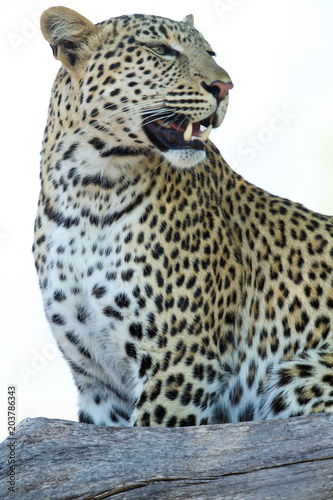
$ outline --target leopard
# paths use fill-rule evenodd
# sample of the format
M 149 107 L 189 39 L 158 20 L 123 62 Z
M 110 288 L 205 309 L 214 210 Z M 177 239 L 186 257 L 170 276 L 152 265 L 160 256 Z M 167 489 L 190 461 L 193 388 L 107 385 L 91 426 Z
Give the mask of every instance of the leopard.
M 79 423 L 128 427 L 181 427 L 299 417 L 333 410 L 333 217 L 313 212 L 301 204 L 273 195 L 245 180 L 227 164 L 209 137 L 212 130 L 219 128 L 224 118 L 233 84 L 227 72 L 217 64 L 214 50 L 195 27 L 192 14 L 180 21 L 144 14 L 123 15 L 95 24 L 67 7 L 51 7 L 41 15 L 41 30 L 61 66 L 54 82 L 41 151 L 41 187 L 36 218 L 33 251 L 46 318 L 62 355 L 67 362 L 77 389 Z

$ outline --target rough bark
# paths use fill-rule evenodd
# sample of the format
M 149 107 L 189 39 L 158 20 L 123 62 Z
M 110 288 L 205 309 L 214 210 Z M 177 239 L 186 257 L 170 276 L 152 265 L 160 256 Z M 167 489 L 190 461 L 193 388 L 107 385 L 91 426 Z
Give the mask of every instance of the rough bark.
M 113 498 L 121 500 L 154 499 L 279 499 L 316 500 L 333 499 L 333 414 L 322 414 L 314 416 L 272 421 L 170 429 L 150 428 L 111 428 L 43 418 L 25 420 L 18 426 L 15 436 L 15 496 L 8 491 L 8 474 L 9 438 L 0 445 L 0 497 L 6 499 L 15 497 L 24 500 L 104 499 Z

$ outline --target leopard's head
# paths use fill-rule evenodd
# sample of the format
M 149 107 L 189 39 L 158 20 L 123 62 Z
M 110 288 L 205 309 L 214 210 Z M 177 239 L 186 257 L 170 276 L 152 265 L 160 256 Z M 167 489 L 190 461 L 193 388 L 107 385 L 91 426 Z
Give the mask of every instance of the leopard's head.
M 53 7 L 44 12 L 41 21 L 43 34 L 52 47 L 55 57 L 64 64 L 58 76 L 63 83 L 61 100 L 67 102 L 67 111 L 73 113 L 70 119 L 84 122 L 85 131 L 102 151 L 111 147 L 123 148 L 124 151 L 157 150 L 174 166 L 182 168 L 194 167 L 205 159 L 205 144 L 212 129 L 219 126 L 224 118 L 228 103 L 228 92 L 233 86 L 229 75 L 215 63 L 213 50 L 204 38 L 193 26 L 193 16 L 188 16 L 181 22 L 155 16 L 142 15 L 122 16 L 95 25 L 74 11 L 63 7 Z M 64 78 L 64 73 L 69 73 L 70 78 Z

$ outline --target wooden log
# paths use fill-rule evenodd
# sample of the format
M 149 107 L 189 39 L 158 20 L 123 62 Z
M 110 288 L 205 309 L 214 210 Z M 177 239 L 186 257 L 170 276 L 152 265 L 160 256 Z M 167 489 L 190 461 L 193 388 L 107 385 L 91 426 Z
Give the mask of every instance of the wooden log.
M 272 421 L 170 429 L 166 428 L 112 428 L 44 418 L 26 419 L 19 424 L 15 436 L 15 496 L 8 489 L 8 461 L 11 439 L 6 439 L 0 446 L 0 499 L 19 498 L 23 500 L 116 499 L 122 500 L 153 499 L 276 499 L 319 500 L 333 499 L 333 414 L 321 414 L 306 417 Z

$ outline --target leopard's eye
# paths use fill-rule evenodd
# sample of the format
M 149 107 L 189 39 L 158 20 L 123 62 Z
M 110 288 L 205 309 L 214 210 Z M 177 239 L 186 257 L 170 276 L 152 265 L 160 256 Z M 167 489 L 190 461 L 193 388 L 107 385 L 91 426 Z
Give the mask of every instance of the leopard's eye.
M 167 46 L 169 45 L 160 44 L 158 45 L 154 45 L 149 47 L 151 51 L 158 55 L 162 57 L 168 57 L 166 56 L 177 57 L 179 54 L 179 52 L 171 47 Z
M 161 56 L 167 55 L 167 46 L 163 45 L 157 45 L 159 46 L 154 46 L 150 48 L 157 54 Z

